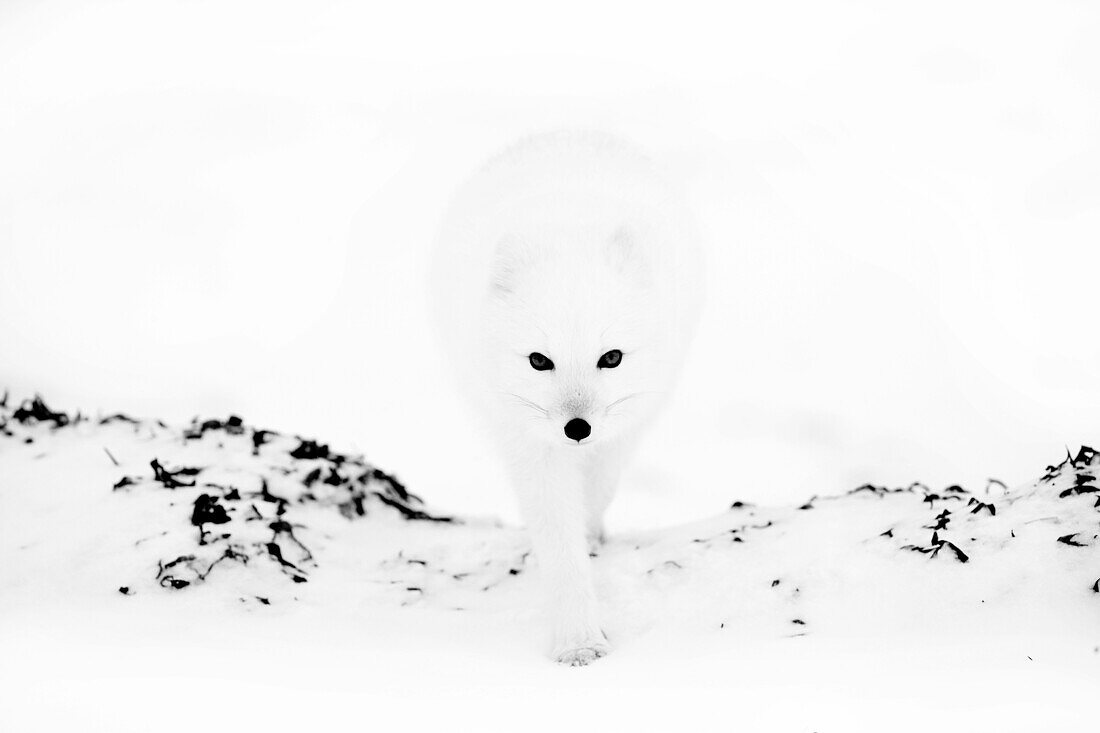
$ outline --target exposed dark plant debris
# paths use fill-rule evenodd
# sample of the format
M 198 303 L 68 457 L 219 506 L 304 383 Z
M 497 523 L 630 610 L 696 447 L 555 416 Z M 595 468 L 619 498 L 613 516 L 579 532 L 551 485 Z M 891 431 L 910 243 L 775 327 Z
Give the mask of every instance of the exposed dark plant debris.
M 253 455 L 259 455 L 259 448 L 266 443 L 267 443 L 271 435 L 278 435 L 273 431 L 256 429 L 258 430 L 253 430 L 252 438 L 253 448 Z
M 175 559 L 167 563 L 158 560 L 158 571 L 156 577 L 162 587 L 168 587 L 178 590 L 186 587 L 190 585 L 190 581 L 185 580 L 178 578 L 166 571 L 181 564 L 192 563 L 195 559 L 195 555 L 186 555 L 184 556 L 179 556 Z
M 311 471 L 302 479 L 302 483 L 307 487 L 311 487 L 314 483 L 320 479 L 321 473 L 321 468 L 316 468 Z
M 279 562 L 284 567 L 297 571 L 301 570 L 297 566 L 284 558 L 280 547 L 277 542 L 272 541 L 265 544 L 265 547 L 269 555 Z
M 857 494 L 863 492 L 865 492 L 880 496 L 889 493 L 889 489 L 867 483 L 849 491 L 849 494 Z
M 217 497 L 204 493 L 195 499 L 190 523 L 199 528 L 199 545 L 206 545 L 206 533 L 204 525 L 209 524 L 225 524 L 231 521 L 225 507 L 218 503 Z
M 951 513 L 949 510 L 945 509 L 938 515 L 937 515 L 935 523 L 931 525 L 928 525 L 924 528 L 935 530 L 945 529 L 950 521 L 949 517 Z
M 30 400 L 24 401 L 22 405 L 12 413 L 12 419 L 22 424 L 53 422 L 56 429 L 69 425 L 70 419 L 68 415 L 62 412 L 54 412 L 47 407 L 40 395 L 36 395 Z
M 124 476 L 112 486 L 112 490 L 116 490 L 131 486 L 136 484 L 138 479 L 130 476 Z
M 154 473 L 154 480 L 159 482 L 166 488 L 172 489 L 180 487 L 190 487 L 195 486 L 195 481 L 188 482 L 177 479 L 176 476 L 195 476 L 202 470 L 195 468 L 181 468 L 175 471 L 168 471 L 154 458 L 150 463 Z
M 265 478 L 261 480 L 261 489 L 258 495 L 263 501 L 276 504 L 276 515 L 280 516 L 284 514 L 289 503 L 286 499 L 272 494 L 269 489 L 268 480 Z
M 1073 458 L 1071 462 L 1075 468 L 1089 466 L 1096 462 L 1100 452 L 1088 446 L 1081 445 L 1077 456 Z
M 996 506 L 992 503 L 986 503 L 979 500 L 977 498 L 971 497 L 967 506 L 972 506 L 971 513 L 976 514 L 984 509 L 992 516 L 996 516 Z
M 315 441 L 302 439 L 298 447 L 290 452 L 290 456 L 296 459 L 306 460 L 325 459 L 330 458 L 330 451 L 328 446 L 323 444 L 319 444 Z
M 372 469 L 369 474 L 365 474 L 359 478 L 360 483 L 365 482 L 368 478 L 373 479 L 382 483 L 387 487 L 387 493 L 403 502 L 411 500 L 421 502 L 420 498 L 408 492 L 405 486 L 394 477 L 378 469 Z
M 931 539 L 929 545 L 925 546 L 911 545 L 904 545 L 902 548 L 926 554 L 933 558 L 937 556 L 943 548 L 947 548 L 952 551 L 958 561 L 965 563 L 969 561 L 969 556 L 965 553 L 956 545 L 952 542 L 939 538 L 938 532 L 934 531 Z
M 1073 486 L 1060 492 L 1059 497 L 1064 498 L 1073 495 L 1077 495 L 1100 492 L 1100 485 L 1095 484 L 1095 475 L 1084 472 L 1075 474 Z
M 201 480 L 207 468 L 182 465 L 169 469 L 160 457 L 149 462 L 153 474 L 123 475 L 112 486 L 112 490 L 168 489 L 175 495 L 184 494 L 185 515 L 172 500 L 165 515 L 174 526 L 144 538 L 164 545 L 177 536 L 175 551 L 157 562 L 155 580 L 161 587 L 179 590 L 204 582 L 213 570 L 227 563 L 246 565 L 259 556 L 273 562 L 294 583 L 307 583 L 309 570 L 317 565 L 316 552 L 307 545 L 310 528 L 300 507 L 313 505 L 333 508 L 349 520 L 377 512 L 397 511 L 405 520 L 452 522 L 453 518 L 433 514 L 399 480 L 358 457 L 336 453 L 326 444 L 299 438 L 292 441 L 275 431 L 253 429 L 236 415 L 223 419 L 194 420 L 178 434 L 184 446 L 200 443 L 222 450 L 224 436 L 243 437 L 255 457 L 264 446 L 264 463 L 232 480 L 237 486 Z M 84 418 L 51 410 L 39 395 L 10 411 L 6 393 L 0 405 L 0 435 L 32 442 L 35 426 L 44 425 L 53 430 L 74 426 Z M 98 419 L 97 425 L 120 423 L 149 428 L 151 436 L 170 429 L 163 422 L 141 420 L 119 412 Z M 119 592 L 132 593 L 133 584 L 119 587 Z M 242 488 L 252 480 L 259 490 Z M 104 448 L 115 465 L 122 463 Z M 197 536 L 182 530 L 198 528 Z M 10 426 L 21 425 L 18 435 Z
M 412 507 L 405 503 L 399 500 L 386 495 L 385 493 L 375 492 L 373 494 L 384 503 L 396 509 L 408 520 L 424 520 L 436 522 L 453 522 L 453 517 L 432 515 L 425 511 Z M 359 503 L 357 507 L 362 506 Z
M 1067 468 L 1072 469 L 1087 468 L 1095 464 L 1100 465 L 1097 459 L 1100 453 L 1089 446 L 1082 445 L 1076 455 L 1071 454 L 1067 446 L 1065 459 L 1059 464 L 1046 466 L 1046 473 L 1041 480 L 1048 483 L 1060 475 Z
M 139 425 L 140 421 L 123 413 L 116 413 L 111 415 L 103 417 L 98 421 L 100 425 L 106 425 L 118 422 L 122 422 L 134 425 Z

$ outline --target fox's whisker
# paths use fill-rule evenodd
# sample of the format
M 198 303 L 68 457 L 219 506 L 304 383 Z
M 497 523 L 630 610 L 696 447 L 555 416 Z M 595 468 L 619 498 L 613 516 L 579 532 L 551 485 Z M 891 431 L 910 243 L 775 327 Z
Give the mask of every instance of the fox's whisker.
M 518 403 L 534 410 L 540 413 L 545 417 L 549 417 L 549 411 L 530 400 L 519 395 L 507 391 L 505 394 L 513 398 Z
M 605 409 L 605 414 L 609 413 L 611 409 L 631 399 L 641 396 L 655 393 L 651 391 L 639 391 L 627 395 L 616 400 L 607 405 Z

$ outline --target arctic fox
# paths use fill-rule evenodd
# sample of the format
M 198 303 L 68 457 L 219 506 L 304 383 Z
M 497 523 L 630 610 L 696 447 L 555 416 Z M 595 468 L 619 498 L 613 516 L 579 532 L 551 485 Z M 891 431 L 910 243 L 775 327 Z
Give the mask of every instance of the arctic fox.
M 624 141 L 604 134 L 562 132 L 524 139 L 493 158 L 454 194 L 433 254 L 432 290 L 447 359 L 498 439 L 543 578 L 554 659 L 566 665 L 585 665 L 611 649 L 600 623 L 589 553 L 590 543 L 603 541 L 602 518 L 641 433 L 667 397 L 696 326 L 702 296 L 703 276 L 695 228 L 683 203 L 646 157 Z

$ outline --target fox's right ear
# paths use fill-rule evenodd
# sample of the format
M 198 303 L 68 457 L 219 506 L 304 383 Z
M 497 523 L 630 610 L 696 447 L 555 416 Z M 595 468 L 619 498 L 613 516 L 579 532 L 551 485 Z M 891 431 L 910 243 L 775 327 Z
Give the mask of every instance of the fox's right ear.
M 639 234 L 633 227 L 622 225 L 612 233 L 605 246 L 605 259 L 615 272 L 624 275 L 630 274 L 638 278 L 643 282 L 649 283 L 650 270 L 646 256 L 638 243 Z
M 492 276 L 490 282 L 490 290 L 492 295 L 499 297 L 507 297 L 515 292 L 518 277 L 523 268 L 531 261 L 531 253 L 521 240 L 514 235 L 505 235 L 498 241 L 493 255 Z

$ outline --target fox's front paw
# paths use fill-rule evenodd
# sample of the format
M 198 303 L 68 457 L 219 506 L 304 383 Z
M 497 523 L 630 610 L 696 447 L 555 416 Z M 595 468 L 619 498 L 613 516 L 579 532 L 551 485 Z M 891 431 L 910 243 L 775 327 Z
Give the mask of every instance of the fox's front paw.
M 560 664 L 571 666 L 584 666 L 610 653 L 610 646 L 603 634 L 599 637 L 576 644 L 560 645 L 554 654 L 555 660 Z

